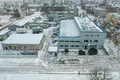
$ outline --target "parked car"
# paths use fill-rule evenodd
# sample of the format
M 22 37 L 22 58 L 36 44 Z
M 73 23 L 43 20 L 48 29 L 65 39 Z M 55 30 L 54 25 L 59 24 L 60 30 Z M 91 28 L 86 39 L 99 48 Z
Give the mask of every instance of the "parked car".
M 59 40 L 53 40 L 52 43 L 55 43 Z
M 33 29 L 32 30 L 33 34 L 38 34 L 44 31 L 43 30 L 42 28 L 35 28 Z
M 50 37 L 55 38 L 57 37 L 57 35 L 53 35 Z

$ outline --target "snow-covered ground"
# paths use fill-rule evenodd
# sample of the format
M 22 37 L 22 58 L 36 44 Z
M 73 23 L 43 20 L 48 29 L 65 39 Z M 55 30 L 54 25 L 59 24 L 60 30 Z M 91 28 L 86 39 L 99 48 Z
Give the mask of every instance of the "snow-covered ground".
M 89 80 L 87 76 L 85 75 L 69 74 L 0 74 L 0 80 Z

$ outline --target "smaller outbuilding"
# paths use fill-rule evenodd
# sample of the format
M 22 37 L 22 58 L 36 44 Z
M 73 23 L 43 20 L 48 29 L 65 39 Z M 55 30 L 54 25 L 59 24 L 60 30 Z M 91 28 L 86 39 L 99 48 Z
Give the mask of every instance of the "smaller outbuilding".
M 48 52 L 52 54 L 53 53 L 57 53 L 58 49 L 57 47 L 49 47 L 48 50 Z
M 42 49 L 44 42 L 44 34 L 42 33 L 40 34 L 13 34 L 5 40 L 2 44 L 3 49 L 6 50 L 14 50 L 29 51 L 38 51 Z

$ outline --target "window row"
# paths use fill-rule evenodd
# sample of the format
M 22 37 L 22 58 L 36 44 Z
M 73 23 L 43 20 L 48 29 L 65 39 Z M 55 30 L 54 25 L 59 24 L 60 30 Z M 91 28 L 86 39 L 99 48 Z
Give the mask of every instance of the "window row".
M 81 42 L 79 41 L 65 41 L 61 40 L 58 42 Z
M 98 42 L 98 40 L 93 40 L 95 41 L 90 40 L 90 42 Z M 84 40 L 84 42 L 89 42 L 89 40 Z
M 95 35 L 91 34 L 92 35 L 86 34 L 85 33 L 85 37 L 94 37 L 92 36 L 96 37 L 99 37 L 99 34 Z
M 79 45 L 70 45 L 70 47 L 74 47 L 79 47 Z M 68 45 L 60 45 L 60 47 L 69 47 Z
M 77 47 L 81 47 L 79 45 L 70 45 L 70 47 Z M 68 45 L 60 45 L 60 47 L 69 47 Z M 82 47 L 88 47 L 88 45 L 83 45 Z M 92 46 L 96 48 L 98 46 L 96 45 Z

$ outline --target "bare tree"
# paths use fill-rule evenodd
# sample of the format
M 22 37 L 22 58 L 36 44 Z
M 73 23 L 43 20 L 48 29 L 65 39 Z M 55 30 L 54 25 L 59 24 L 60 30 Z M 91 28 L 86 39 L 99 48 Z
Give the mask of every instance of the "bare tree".
M 107 68 L 96 67 L 94 68 L 90 71 L 90 76 L 89 80 L 113 80 L 111 79 L 113 78 L 108 76 L 109 72 L 109 69 Z
M 98 76 L 98 74 L 101 70 L 101 68 L 100 67 L 96 67 L 90 71 L 90 78 L 88 79 L 93 80 L 100 80 L 100 76 Z

